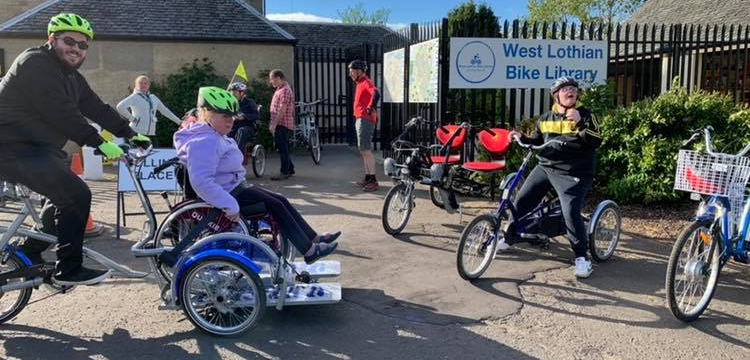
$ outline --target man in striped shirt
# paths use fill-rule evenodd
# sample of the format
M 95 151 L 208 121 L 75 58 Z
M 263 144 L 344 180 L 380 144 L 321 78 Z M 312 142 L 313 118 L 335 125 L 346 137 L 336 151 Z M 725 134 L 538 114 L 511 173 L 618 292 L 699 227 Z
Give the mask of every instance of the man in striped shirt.
M 281 162 L 280 175 L 272 176 L 270 180 L 280 180 L 287 179 L 295 173 L 293 164 L 290 157 L 288 142 L 289 136 L 293 134 L 294 128 L 294 95 L 282 71 L 278 69 L 273 69 L 269 75 L 269 83 L 276 89 L 272 98 L 270 109 L 270 118 L 269 129 L 274 138 Z

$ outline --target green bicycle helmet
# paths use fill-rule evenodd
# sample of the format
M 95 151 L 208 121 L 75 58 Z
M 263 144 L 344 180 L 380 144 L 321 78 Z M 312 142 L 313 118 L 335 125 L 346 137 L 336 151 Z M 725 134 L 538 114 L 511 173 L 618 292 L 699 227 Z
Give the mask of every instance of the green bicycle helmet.
M 89 22 L 79 15 L 72 13 L 61 13 L 52 17 L 48 25 L 48 35 L 60 32 L 71 31 L 80 33 L 86 35 L 89 39 L 93 39 L 93 31 Z
M 198 94 L 197 107 L 204 107 L 216 112 L 222 113 L 230 115 L 234 115 L 239 112 L 239 102 L 229 91 L 213 86 L 201 87 Z

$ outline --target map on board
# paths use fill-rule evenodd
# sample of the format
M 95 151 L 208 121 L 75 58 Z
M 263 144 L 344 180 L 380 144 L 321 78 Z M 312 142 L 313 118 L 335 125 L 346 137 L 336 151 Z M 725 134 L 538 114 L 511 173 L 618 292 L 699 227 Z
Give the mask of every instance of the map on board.
M 438 90 L 438 75 L 439 71 L 438 64 L 438 59 L 439 39 L 433 39 L 421 43 L 415 44 L 410 47 L 410 61 L 409 68 L 410 72 L 409 81 L 409 103 L 436 103 Z
M 383 98 L 383 102 L 394 103 L 404 103 L 404 64 L 405 48 L 393 51 L 384 54 L 384 65 Z

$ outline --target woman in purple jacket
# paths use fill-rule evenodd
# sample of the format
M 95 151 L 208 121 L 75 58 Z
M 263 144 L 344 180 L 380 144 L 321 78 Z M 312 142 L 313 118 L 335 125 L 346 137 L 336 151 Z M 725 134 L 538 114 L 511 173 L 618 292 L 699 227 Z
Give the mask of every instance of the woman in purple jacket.
M 235 141 L 227 136 L 233 127 L 234 116 L 239 110 L 239 104 L 235 97 L 227 91 L 216 87 L 201 87 L 198 96 L 198 122 L 174 133 L 174 144 L 181 162 L 187 169 L 193 189 L 200 198 L 213 206 L 223 210 L 230 219 L 240 221 L 240 207 L 262 202 L 280 226 L 280 231 L 304 256 L 306 262 L 310 264 L 334 251 L 338 244 L 335 240 L 340 236 L 341 232 L 318 234 L 312 229 L 293 206 L 282 195 L 245 183 L 245 170 L 242 165 L 243 155 L 236 145 Z

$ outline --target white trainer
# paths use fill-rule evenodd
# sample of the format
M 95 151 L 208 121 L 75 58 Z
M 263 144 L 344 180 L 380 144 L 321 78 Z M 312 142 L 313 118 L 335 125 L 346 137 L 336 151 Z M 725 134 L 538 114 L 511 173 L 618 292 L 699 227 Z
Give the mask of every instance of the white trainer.
M 575 276 L 579 278 L 588 278 L 593 271 L 592 263 L 584 257 L 577 257 L 575 260 Z

